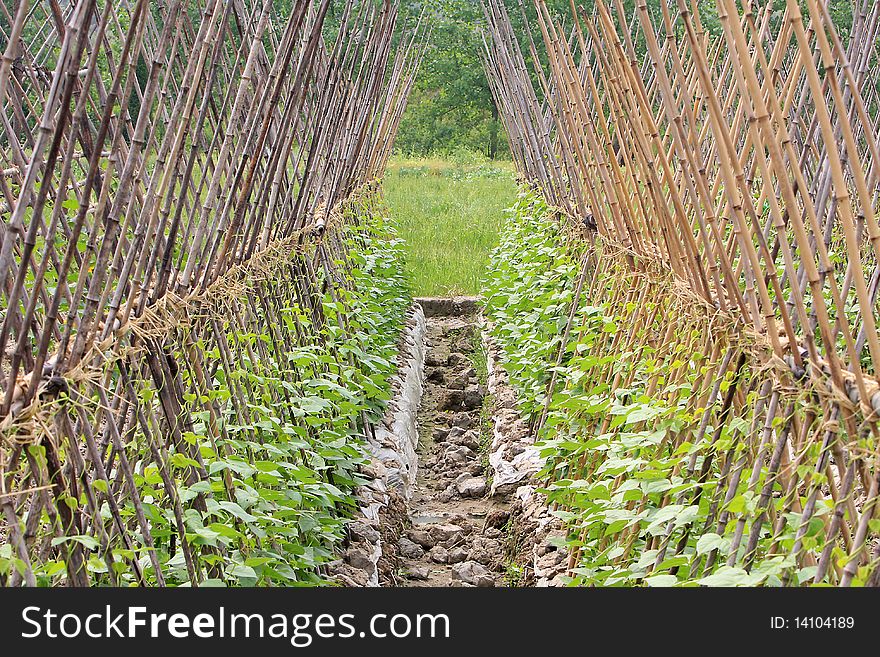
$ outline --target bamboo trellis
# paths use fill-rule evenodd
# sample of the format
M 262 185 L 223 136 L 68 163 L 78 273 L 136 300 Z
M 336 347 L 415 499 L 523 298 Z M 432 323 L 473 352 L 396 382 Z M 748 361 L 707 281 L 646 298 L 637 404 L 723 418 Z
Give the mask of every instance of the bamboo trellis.
M 636 526 L 625 532 L 616 564 L 632 564 L 651 549 L 656 555 L 647 577 L 669 557 L 693 552 L 693 539 L 712 531 L 728 542 L 691 562 L 691 576 L 708 575 L 724 565 L 749 570 L 772 557 L 788 558 L 782 583 L 880 584 L 880 537 L 875 519 L 880 485 L 878 454 L 880 343 L 877 294 L 880 277 L 878 74 L 880 3 L 855 0 L 846 43 L 841 37 L 823 0 L 787 0 L 779 13 L 772 4 L 715 0 L 719 28 L 713 36 L 704 26 L 695 1 L 668 0 L 654 16 L 644 0 L 627 16 L 620 0 L 597 0 L 591 12 L 572 4 L 567 27 L 536 0 L 537 19 L 524 45 L 517 42 L 503 1 L 486 2 L 485 65 L 519 171 L 561 213 L 599 233 L 582 295 L 603 302 L 628 321 L 626 332 L 596 340 L 594 353 L 629 353 L 635 362 L 650 349 L 652 362 L 667 364 L 651 375 L 631 368 L 597 368 L 589 373 L 615 393 L 644 375 L 648 391 L 673 398 L 676 383 L 695 382 L 686 408 L 699 420 L 664 440 L 652 454 L 659 459 L 686 445 L 697 445 L 689 463 L 677 473 L 694 491 L 664 497 L 660 504 L 702 504 L 708 508 L 705 524 L 698 527 L 669 522 L 663 532 L 645 535 Z M 602 468 L 603 454 L 592 454 L 567 476 L 589 478 Z M 610 430 L 607 419 L 593 427 L 599 433 Z
M 346 2 L 332 29 L 328 27 L 329 0 L 296 1 L 284 16 L 272 0 L 49 1 L 6 0 L 0 7 L 3 56 L 0 62 L 0 190 L 4 204 L 0 246 L 3 315 L 0 333 L 0 374 L 4 380 L 0 408 L 0 544 L 11 545 L 18 565 L 4 583 L 35 585 L 37 567 L 54 558 L 65 566 L 53 581 L 90 585 L 90 556 L 106 562 L 105 582 L 120 583 L 120 572 L 134 573 L 133 583 L 166 584 L 136 480 L 148 466 L 159 471 L 191 585 L 215 575 L 218 562 L 199 558 L 222 549 L 191 544 L 185 537 L 188 510 L 204 510 L 210 489 L 183 501 L 178 487 L 206 479 L 199 448 L 184 439 L 200 417 L 216 436 L 226 432 L 217 417 L 229 411 L 244 424 L 260 384 L 244 381 L 228 401 L 210 394 L 214 373 L 320 340 L 324 323 L 319 297 L 341 281 L 348 248 L 337 232 L 347 204 L 369 204 L 375 180 L 383 171 L 422 50 L 415 30 L 401 39 L 396 3 Z M 295 328 L 278 321 L 283 307 L 301 307 L 311 321 Z M 254 344 L 229 341 L 249 332 L 271 336 Z M 169 457 L 184 454 L 191 466 L 171 471 Z M 273 388 L 279 414 L 289 413 L 285 399 Z M 231 500 L 233 480 L 226 474 L 225 485 Z

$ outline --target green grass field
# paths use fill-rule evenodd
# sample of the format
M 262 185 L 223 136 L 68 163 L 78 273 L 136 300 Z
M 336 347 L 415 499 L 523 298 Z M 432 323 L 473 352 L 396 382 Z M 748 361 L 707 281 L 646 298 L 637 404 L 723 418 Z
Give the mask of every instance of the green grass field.
M 389 164 L 383 185 L 385 198 L 407 244 L 407 268 L 416 296 L 442 296 L 454 294 L 477 294 L 490 251 L 496 246 L 505 208 L 513 205 L 516 192 L 513 165 L 508 162 L 394 158 Z

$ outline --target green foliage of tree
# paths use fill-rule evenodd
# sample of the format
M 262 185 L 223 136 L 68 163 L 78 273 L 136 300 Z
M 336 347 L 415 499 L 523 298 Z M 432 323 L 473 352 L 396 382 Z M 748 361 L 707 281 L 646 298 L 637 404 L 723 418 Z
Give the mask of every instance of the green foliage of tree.
M 431 38 L 397 138 L 396 150 L 411 155 L 442 154 L 464 150 L 478 152 L 493 158 L 508 154 L 506 141 L 483 69 L 480 54 L 484 46 L 481 31 L 484 20 L 480 0 L 403 0 L 401 10 L 401 19 L 413 25 L 423 9 L 433 27 Z M 529 29 L 541 53 L 541 37 L 532 1 L 527 0 L 505 0 L 513 26 L 529 61 L 527 34 Z M 829 0 L 829 10 L 843 40 L 847 42 L 853 14 L 853 0 Z M 697 4 L 704 28 L 713 36 L 722 37 L 722 29 L 713 0 L 698 0 Z M 550 13 L 560 18 L 565 26 L 572 26 L 570 0 L 546 0 Z M 752 3 L 755 10 L 770 1 L 775 9 L 771 22 L 771 33 L 775 34 L 782 18 L 786 0 L 757 0 Z M 646 0 L 658 37 L 663 30 L 661 2 L 670 0 Z M 631 27 L 637 13 L 637 0 L 622 0 L 623 12 Z M 644 39 L 636 29 L 635 46 L 641 57 L 644 53 Z M 575 2 L 588 14 L 592 14 L 595 2 L 590 0 Z M 669 5 L 673 21 L 677 15 L 677 3 L 673 0 Z
M 465 149 L 493 155 L 497 152 L 500 129 L 497 114 L 480 60 L 482 12 L 477 0 L 428 0 L 424 2 L 405 2 L 404 11 L 407 21 L 414 21 L 423 8 L 427 11 L 432 27 L 431 42 L 425 54 L 417 80 L 409 100 L 408 110 L 403 119 L 397 143 L 399 151 L 417 154 Z

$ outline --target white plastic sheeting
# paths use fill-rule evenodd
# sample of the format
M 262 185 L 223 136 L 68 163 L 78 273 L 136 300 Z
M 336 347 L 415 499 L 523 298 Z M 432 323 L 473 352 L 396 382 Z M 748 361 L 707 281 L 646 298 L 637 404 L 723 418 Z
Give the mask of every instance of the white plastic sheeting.
M 544 466 L 538 450 L 534 446 L 534 436 L 530 435 L 527 425 L 520 415 L 516 407 L 516 394 L 507 382 L 507 375 L 500 363 L 500 349 L 491 336 L 488 321 L 484 320 L 482 339 L 487 358 L 487 387 L 492 398 L 493 434 L 489 457 L 489 462 L 492 469 L 492 480 L 491 495 L 512 493 L 522 483 L 529 481 L 531 477 Z
M 382 424 L 375 428 L 375 437 L 368 438 L 368 448 L 371 454 L 386 467 L 385 484 L 409 499 L 415 482 L 418 466 L 417 448 L 419 439 L 417 425 L 417 415 L 423 391 L 426 344 L 426 325 L 424 313 L 420 305 L 416 304 L 403 336 L 404 345 L 401 351 L 397 374 L 393 385 L 395 393 Z
M 417 448 L 418 442 L 417 415 L 422 396 L 426 347 L 426 324 L 424 310 L 416 303 L 413 307 L 401 338 L 401 349 L 398 356 L 398 370 L 392 381 L 393 396 L 381 424 L 375 427 L 374 435 L 367 436 L 367 451 L 374 457 L 366 472 L 372 478 L 356 491 L 361 517 L 351 527 L 363 527 L 364 531 L 357 536 L 357 543 L 366 549 L 354 549 L 355 559 L 348 558 L 349 565 L 365 571 L 370 586 L 379 586 L 378 562 L 382 555 L 381 537 L 379 530 L 381 509 L 389 504 L 391 492 L 396 492 L 406 500 L 411 496 L 415 483 L 418 466 Z
M 533 476 L 543 468 L 544 461 L 535 445 L 535 436 L 530 434 L 527 424 L 521 417 L 516 406 L 516 393 L 509 385 L 507 375 L 500 362 L 501 350 L 492 337 L 488 320 L 484 320 L 482 338 L 487 357 L 488 380 L 487 387 L 492 396 L 493 436 L 489 459 L 492 475 L 491 495 L 511 495 L 520 501 L 518 523 L 528 530 L 528 543 L 536 587 L 562 586 L 568 559 L 567 551 L 557 547 L 565 533 L 561 521 L 550 513 L 544 496 L 537 492 Z

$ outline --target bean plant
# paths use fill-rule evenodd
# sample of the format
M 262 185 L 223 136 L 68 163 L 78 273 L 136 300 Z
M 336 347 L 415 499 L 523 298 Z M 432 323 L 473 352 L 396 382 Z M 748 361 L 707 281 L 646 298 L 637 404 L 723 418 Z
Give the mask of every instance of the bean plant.
M 108 550 L 94 534 L 67 535 L 52 539 L 52 547 L 76 543 L 86 549 L 88 575 L 95 584 L 157 584 L 156 557 L 167 585 L 271 585 L 298 586 L 327 584 L 323 565 L 336 557 L 348 520 L 356 511 L 355 488 L 364 480 L 358 472 L 367 459 L 363 438 L 385 411 L 396 366 L 397 345 L 411 298 L 402 268 L 402 245 L 377 198 L 364 203 L 350 203 L 338 229 L 328 229 L 325 239 L 342 241 L 332 253 L 347 254 L 329 262 L 331 249 L 290 253 L 290 262 L 314 269 L 316 298 L 308 299 L 291 292 L 290 267 L 280 267 L 256 288 L 249 300 L 229 300 L 227 318 L 205 322 L 197 319 L 163 339 L 166 359 L 177 364 L 177 384 L 183 392 L 180 417 L 189 419 L 178 443 L 166 423 L 151 421 L 162 391 L 143 378 L 138 380 L 138 408 L 132 408 L 130 418 L 144 420 L 122 439 L 136 443 L 139 460 L 128 462 L 154 547 L 137 531 L 127 547 Z M 109 478 L 94 478 L 93 488 L 105 497 L 100 512 L 112 532 L 113 521 L 106 497 L 112 487 L 126 485 L 117 453 L 107 459 Z M 66 565 L 61 555 L 38 566 L 37 581 L 46 586 L 63 581 Z M 139 511 L 128 496 L 120 496 L 119 517 L 126 526 L 137 527 Z M 0 547 L 0 576 L 20 566 L 8 543 Z M 45 448 L 38 444 L 27 447 L 35 464 L 46 460 Z M 84 494 L 67 500 L 71 508 L 97 503 Z M 64 403 L 76 405 L 97 407 L 97 400 L 71 398 Z M 129 564 L 137 564 L 143 575 L 137 576 Z
M 747 450 L 758 450 L 754 436 L 763 428 L 754 419 L 723 409 L 728 390 L 743 396 L 739 409 L 761 407 L 748 367 L 725 366 L 714 397 L 705 395 L 707 375 L 717 371 L 719 360 L 692 346 L 701 336 L 684 321 L 673 328 L 672 339 L 660 349 L 656 334 L 634 349 L 629 339 L 636 302 L 605 293 L 613 284 L 599 281 L 593 294 L 581 293 L 568 340 L 561 345 L 588 241 L 569 239 L 554 210 L 532 192 L 522 191 L 513 209 L 483 286 L 487 313 L 522 414 L 538 429 L 537 441 L 547 465 L 539 475 L 553 513 L 563 521 L 568 532 L 561 544 L 572 556 L 568 580 L 573 585 L 760 585 L 799 584 L 809 580 L 816 568 L 797 568 L 790 553 L 800 523 L 798 514 L 787 512 L 782 488 L 770 479 L 765 502 L 753 491 L 767 481 L 766 462 L 754 472 L 757 486 L 748 487 L 749 471 L 741 472 Z M 821 547 L 822 532 L 834 507 L 821 503 L 801 540 L 804 550 Z M 644 298 L 649 329 L 664 300 Z M 761 504 L 769 505 L 774 522 L 754 523 L 767 515 Z M 753 525 L 755 546 L 747 555 L 746 546 Z M 554 370 L 556 375 L 549 402 L 547 396 Z M 737 531 L 743 536 L 736 545 L 732 542 Z M 778 428 L 784 420 L 777 417 L 772 428 Z

